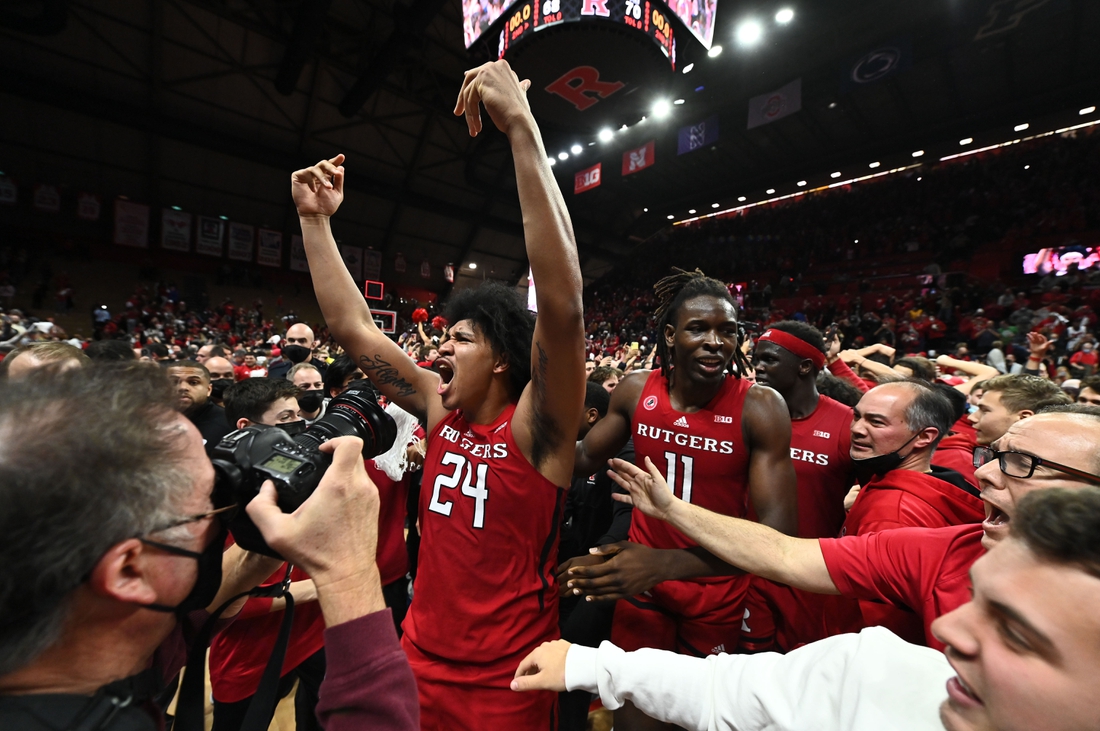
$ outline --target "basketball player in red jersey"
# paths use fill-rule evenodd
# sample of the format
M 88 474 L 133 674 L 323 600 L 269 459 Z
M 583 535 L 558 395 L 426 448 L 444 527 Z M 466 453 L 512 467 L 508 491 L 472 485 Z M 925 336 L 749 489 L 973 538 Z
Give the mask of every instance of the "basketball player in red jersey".
M 797 530 L 797 495 L 790 453 L 790 421 L 785 404 L 774 390 L 754 386 L 725 372 L 735 357 L 742 371 L 746 365 L 739 350 L 736 305 L 724 284 L 695 272 L 676 271 L 655 286 L 661 304 L 656 312 L 664 337 L 658 341 L 661 370 L 631 373 L 616 386 L 607 415 L 577 445 L 576 474 L 588 475 L 601 468 L 633 436 L 637 461 L 647 457 L 661 468 L 677 497 L 721 514 L 744 517 L 750 505 L 761 522 L 791 535 Z M 613 555 L 580 557 L 563 566 L 565 576 L 586 579 L 586 586 L 615 587 L 604 599 L 618 598 L 611 639 L 625 649 L 652 647 L 703 656 L 737 648 L 749 576 L 720 576 L 732 571 L 677 530 L 635 510 L 628 543 L 613 544 Z M 628 703 L 614 712 L 616 729 L 663 728 Z
M 854 481 L 850 452 L 852 408 L 818 393 L 816 383 L 817 375 L 826 365 L 826 350 L 822 333 L 805 322 L 783 321 L 772 324 L 756 340 L 753 362 L 757 383 L 775 389 L 784 398 L 791 417 L 792 430 L 790 455 L 797 477 L 798 499 L 798 538 L 833 538 L 839 534 L 845 519 L 844 498 Z M 745 621 L 742 627 L 741 649 L 747 653 L 777 649 L 787 651 L 828 636 L 822 615 L 843 610 L 852 615 L 859 610 L 855 602 L 803 591 L 754 576 L 747 601 Z
M 424 470 L 420 518 L 422 540 L 418 575 L 402 641 L 417 679 L 423 729 L 556 728 L 556 694 L 546 693 L 529 701 L 508 690 L 512 674 L 523 655 L 557 634 L 557 591 L 553 571 L 564 488 L 572 478 L 575 436 L 584 402 L 584 340 L 579 263 L 569 216 L 549 166 L 538 128 L 524 96 L 530 82 L 521 83 L 505 61 L 486 64 L 466 74 L 454 113 L 465 116 L 472 136 L 482 131 L 481 103 L 496 126 L 508 136 L 513 153 L 528 256 L 537 288 L 537 323 L 512 289 L 492 284 L 462 293 L 450 302 L 448 338 L 439 346 L 438 373 L 421 369 L 375 326 L 369 308 L 343 265 L 328 223 L 343 198 L 343 155 L 294 173 L 293 189 L 318 300 L 333 335 L 385 395 L 407 411 L 427 421 L 429 435 Z

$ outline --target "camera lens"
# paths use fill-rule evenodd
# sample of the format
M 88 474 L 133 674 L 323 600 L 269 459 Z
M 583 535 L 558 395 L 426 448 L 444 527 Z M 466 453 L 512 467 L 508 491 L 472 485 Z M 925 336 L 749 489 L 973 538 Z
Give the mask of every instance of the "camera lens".
M 363 452 L 364 458 L 370 459 L 389 450 L 395 442 L 397 429 L 393 419 L 377 402 L 373 386 L 366 380 L 351 383 L 345 392 L 330 401 L 323 417 L 294 439 L 299 444 L 314 448 L 327 441 L 344 436 L 357 436 L 364 441 Z

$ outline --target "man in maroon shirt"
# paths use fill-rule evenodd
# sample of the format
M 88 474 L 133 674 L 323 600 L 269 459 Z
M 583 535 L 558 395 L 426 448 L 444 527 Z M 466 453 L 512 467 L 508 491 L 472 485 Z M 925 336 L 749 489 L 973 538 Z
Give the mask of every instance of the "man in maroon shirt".
M 237 550 L 223 557 L 218 512 L 211 509 L 215 475 L 196 428 L 180 413 L 163 374 L 137 365 L 125 370 L 79 369 L 66 372 L 48 368 L 29 375 L 18 388 L 0 391 L 0 430 L 5 448 L 0 458 L 0 483 L 6 509 L 0 512 L 1 554 L 6 576 L 0 591 L 0 728 L 75 727 L 78 718 L 92 726 L 105 719 L 125 728 L 163 727 L 163 718 L 149 700 L 160 685 L 142 671 L 152 668 L 163 679 L 178 673 L 183 646 L 177 616 L 193 627 L 203 610 L 257 584 L 274 569 L 269 560 L 248 561 Z M 271 481 L 246 508 L 270 546 L 313 576 L 331 650 L 317 714 L 326 729 L 419 729 L 415 683 L 384 604 L 375 559 L 379 495 L 364 472 L 360 439 L 344 437 L 323 445 L 334 460 L 314 494 L 292 515 L 280 511 Z M 145 692 L 136 696 L 138 676 L 145 679 Z M 221 565 L 230 568 L 222 582 Z
M 929 629 L 933 620 L 969 601 L 969 569 L 977 558 L 1006 537 L 1019 500 L 1027 493 L 1039 489 L 1100 484 L 1100 408 L 1077 405 L 1055 407 L 1015 424 L 986 451 L 979 452 L 977 476 L 981 485 L 986 517 L 982 524 L 931 528 L 904 528 L 866 535 L 814 540 L 794 538 L 752 522 L 719 515 L 677 501 L 665 485 L 658 472 L 650 467 L 648 473 L 619 459 L 612 462 L 615 481 L 627 490 L 634 507 L 649 515 L 664 519 L 723 560 L 750 573 L 808 591 L 876 601 L 919 613 L 924 626 L 927 645 L 943 649 Z

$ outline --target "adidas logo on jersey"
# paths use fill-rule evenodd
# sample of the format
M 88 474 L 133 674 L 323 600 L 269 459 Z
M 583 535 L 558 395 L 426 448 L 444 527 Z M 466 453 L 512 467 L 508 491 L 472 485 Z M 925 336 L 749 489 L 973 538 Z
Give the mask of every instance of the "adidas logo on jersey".
M 733 416 L 718 415 L 714 415 L 714 422 L 716 423 L 733 424 Z
M 688 421 L 687 423 L 686 417 L 682 416 L 674 422 L 674 426 L 684 428 L 688 428 L 689 426 Z
M 828 439 L 832 436 L 830 433 L 818 430 L 813 430 L 813 436 L 821 438 Z

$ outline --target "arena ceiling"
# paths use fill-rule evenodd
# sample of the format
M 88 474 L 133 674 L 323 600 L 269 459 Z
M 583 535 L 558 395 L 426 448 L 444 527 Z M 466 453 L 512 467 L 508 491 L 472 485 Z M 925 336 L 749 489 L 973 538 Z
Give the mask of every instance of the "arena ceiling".
M 499 133 L 472 139 L 451 112 L 463 71 L 478 61 L 463 48 L 460 3 L 456 0 L 16 0 L 0 7 L 0 148 L 6 170 L 33 177 L 49 170 L 58 182 L 97 186 L 101 192 L 288 229 L 296 225 L 287 186 L 289 170 L 341 151 L 348 155 L 348 198 L 334 227 L 338 238 L 383 251 L 386 263 L 402 252 L 414 271 L 422 259 L 433 263 L 433 288 L 442 288 L 441 265 L 450 262 L 460 266 L 459 284 L 485 275 L 515 281 L 526 269 L 521 222 L 507 142 Z M 1100 95 L 1100 4 L 1092 0 L 938 0 L 921 3 L 856 0 L 769 2 L 719 0 L 715 38 L 725 49 L 716 59 L 682 45 L 693 72 L 669 76 L 673 94 L 686 99 L 669 120 L 636 125 L 607 146 L 589 146 L 598 130 L 544 129 L 549 153 L 579 142 L 590 152 L 555 167 L 575 222 L 586 280 L 593 280 L 668 222 L 665 214 L 706 198 L 716 202 L 847 164 L 978 131 L 999 129 L 1019 119 L 1096 102 Z M 657 139 L 658 166 L 627 179 L 605 175 L 605 186 L 573 196 L 573 173 L 598 158 L 614 169 L 624 149 Z M 854 60 L 888 40 L 906 49 L 904 70 L 866 88 L 846 88 L 841 78 Z M 745 129 L 749 98 L 802 78 L 801 112 L 761 127 Z M 688 155 L 675 155 L 677 128 L 718 113 L 723 121 L 718 141 Z M 795 20 L 782 28 L 766 21 L 764 39 L 752 50 L 741 48 L 732 40 L 736 25 L 750 16 L 769 21 L 778 8 L 794 8 Z

